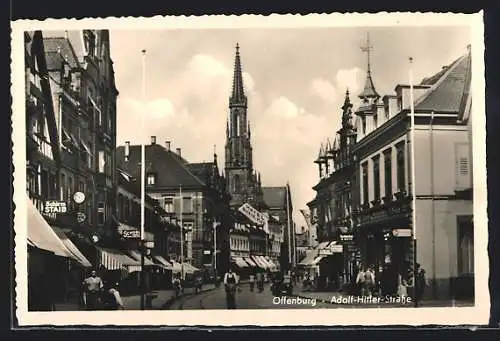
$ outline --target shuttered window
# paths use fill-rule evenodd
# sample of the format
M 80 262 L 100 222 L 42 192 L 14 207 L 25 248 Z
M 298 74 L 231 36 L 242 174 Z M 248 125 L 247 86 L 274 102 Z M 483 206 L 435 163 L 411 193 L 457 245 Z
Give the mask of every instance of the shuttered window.
M 455 143 L 455 179 L 455 190 L 463 190 L 471 188 L 470 168 L 469 147 L 469 143 Z

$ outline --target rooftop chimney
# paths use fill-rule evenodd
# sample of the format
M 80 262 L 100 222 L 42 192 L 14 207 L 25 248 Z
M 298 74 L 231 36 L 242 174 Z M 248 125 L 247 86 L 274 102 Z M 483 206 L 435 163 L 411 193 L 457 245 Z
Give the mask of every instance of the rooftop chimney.
M 180 157 L 181 155 L 181 148 L 176 148 L 177 153 Z
M 151 136 L 151 145 L 155 145 L 156 143 L 156 136 Z
M 130 141 L 126 141 L 125 144 L 125 149 L 124 153 L 125 161 L 128 161 L 129 159 L 130 145 Z
M 166 147 L 167 151 L 170 151 L 171 149 L 171 142 L 170 141 L 166 141 Z
M 68 32 L 69 31 L 65 30 L 65 39 L 68 40 Z

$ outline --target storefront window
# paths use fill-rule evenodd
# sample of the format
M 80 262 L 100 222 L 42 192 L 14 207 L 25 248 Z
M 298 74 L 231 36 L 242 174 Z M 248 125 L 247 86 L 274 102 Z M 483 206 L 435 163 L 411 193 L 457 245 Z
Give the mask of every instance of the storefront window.
M 392 191 L 392 149 L 387 149 L 389 150 L 384 151 L 384 183 L 385 193 L 384 193 L 387 198 L 392 197 L 393 192 Z
M 404 151 L 405 144 L 406 143 L 402 142 L 396 146 L 397 150 L 397 180 L 398 190 L 403 192 L 406 188 L 405 167 L 405 149 Z
M 459 217 L 457 225 L 458 229 L 458 271 L 461 275 L 474 273 L 474 238 L 472 218 L 470 217 Z
M 363 186 L 362 191 L 363 199 L 363 203 L 366 204 L 369 202 L 369 191 L 368 185 L 369 187 L 368 178 L 368 163 L 366 162 L 362 164 L 362 184 Z
M 378 154 L 377 156 L 373 158 L 373 167 L 374 185 L 373 183 L 374 189 L 374 200 L 376 201 L 380 200 L 380 157 Z

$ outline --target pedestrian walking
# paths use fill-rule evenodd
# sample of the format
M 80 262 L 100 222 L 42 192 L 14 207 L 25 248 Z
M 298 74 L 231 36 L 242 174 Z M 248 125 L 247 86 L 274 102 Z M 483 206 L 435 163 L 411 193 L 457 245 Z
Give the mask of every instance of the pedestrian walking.
M 426 275 L 425 277 L 426 270 L 422 269 L 419 263 L 416 264 L 417 272 L 416 270 L 415 289 L 415 304 L 417 307 L 421 306 L 423 297 L 427 284 Z
M 118 283 L 114 282 L 106 283 L 102 297 L 102 301 L 104 310 L 124 310 L 124 305 L 119 292 L 118 287 Z
M 226 293 L 226 297 L 227 309 L 236 309 L 236 292 L 239 288 L 239 281 L 237 275 L 231 270 L 233 269 L 229 269 L 227 273 L 225 274 L 224 279 L 224 284 Z
M 400 297 L 406 297 L 408 296 L 407 287 L 407 283 L 403 276 L 400 273 L 398 276 L 398 285 L 397 296 Z
M 95 310 L 99 309 L 100 299 L 100 294 L 103 287 L 103 282 L 101 278 L 97 276 L 96 270 L 92 270 L 90 276 L 84 279 L 83 283 L 84 291 L 84 298 L 86 310 Z
M 373 275 L 368 269 L 365 265 L 362 269 L 358 274 L 356 280 L 357 286 L 358 284 L 360 288 L 360 292 L 361 296 L 367 296 L 371 297 L 371 288 L 375 282 L 374 276 Z
M 250 291 L 253 292 L 254 290 L 255 280 L 255 276 L 252 272 L 249 277 L 249 279 Z

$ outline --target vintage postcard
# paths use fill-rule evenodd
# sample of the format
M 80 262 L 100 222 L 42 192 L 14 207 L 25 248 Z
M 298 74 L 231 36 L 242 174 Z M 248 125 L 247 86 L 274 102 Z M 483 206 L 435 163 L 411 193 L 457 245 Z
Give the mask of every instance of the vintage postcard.
M 72 20 L 20 21 L 12 23 L 12 71 L 15 223 L 16 317 L 20 326 L 50 325 L 259 326 L 485 324 L 489 309 L 487 246 L 484 50 L 482 14 L 384 13 L 361 14 L 123 18 Z

